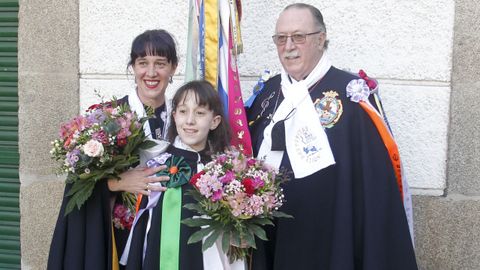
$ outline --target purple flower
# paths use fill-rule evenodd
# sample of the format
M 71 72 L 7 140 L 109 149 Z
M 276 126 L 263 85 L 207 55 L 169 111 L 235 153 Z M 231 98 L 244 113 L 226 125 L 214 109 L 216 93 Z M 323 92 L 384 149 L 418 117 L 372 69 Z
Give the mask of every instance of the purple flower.
M 88 122 L 92 124 L 97 123 L 102 123 L 106 120 L 106 116 L 102 110 L 101 109 L 97 109 L 94 111 L 89 115 L 87 117 Z
M 219 164 L 223 164 L 222 165 L 226 162 L 227 158 L 227 156 L 225 155 L 221 155 L 216 158 L 216 162 Z
M 231 182 L 231 181 L 235 179 L 235 175 L 234 172 L 230 171 L 227 171 L 224 176 L 221 177 L 220 180 L 223 184 L 227 184 Z
M 215 202 L 221 200 L 223 195 L 223 191 L 220 189 L 214 192 L 213 193 L 212 197 L 211 198 L 213 202 Z
M 258 189 L 264 186 L 265 184 L 263 180 L 259 177 L 254 177 L 253 181 L 253 185 L 255 189 Z
M 79 159 L 80 151 L 78 149 L 74 149 L 66 154 L 66 159 L 68 164 L 72 167 L 74 167 L 78 161 Z

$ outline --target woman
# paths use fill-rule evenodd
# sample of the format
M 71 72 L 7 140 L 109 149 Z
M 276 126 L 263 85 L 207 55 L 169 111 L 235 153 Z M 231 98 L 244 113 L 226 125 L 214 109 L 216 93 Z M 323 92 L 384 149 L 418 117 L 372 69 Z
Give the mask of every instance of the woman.
M 81 209 L 75 209 L 66 216 L 64 215 L 65 207 L 68 202 L 68 198 L 64 197 L 51 244 L 47 269 L 118 269 L 118 259 L 117 254 L 121 254 L 123 247 L 124 235 L 128 235 L 128 231 L 115 230 L 115 234 L 112 234 L 112 205 L 120 191 L 149 195 L 150 191 L 165 191 L 163 187 L 148 184 L 151 183 L 168 180 L 168 177 L 149 177 L 165 167 L 161 166 L 157 168 L 136 168 L 125 172 L 120 175 L 121 180 L 111 179 L 97 183 L 91 195 Z M 165 98 L 165 92 L 178 64 L 175 42 L 171 35 L 164 30 L 149 30 L 136 37 L 133 41 L 128 65 L 132 67 L 137 87 L 129 95 L 122 98 L 119 102 L 127 102 L 136 113 L 145 116 L 145 105 L 153 108 L 155 112 L 155 118 L 149 120 L 144 126 L 145 134 L 154 139 L 166 139 L 165 135 L 168 125 L 167 118 L 169 106 Z M 72 185 L 66 185 L 65 194 L 69 191 Z M 117 236 L 117 245 L 112 245 L 114 237 Z

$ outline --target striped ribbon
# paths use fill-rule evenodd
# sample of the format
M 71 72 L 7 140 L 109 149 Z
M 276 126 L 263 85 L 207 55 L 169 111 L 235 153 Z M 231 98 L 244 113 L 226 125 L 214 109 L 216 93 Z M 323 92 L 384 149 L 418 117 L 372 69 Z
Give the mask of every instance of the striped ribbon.
M 235 0 L 190 0 L 189 13 L 189 25 L 186 73 L 186 82 L 195 79 L 204 79 L 210 82 L 218 92 L 224 107 L 225 115 L 228 119 L 232 129 L 231 145 L 236 147 L 247 155 L 252 153 L 251 143 L 241 91 L 236 56 L 243 51 L 240 27 L 241 0 Z M 198 74 L 195 67 L 198 61 Z

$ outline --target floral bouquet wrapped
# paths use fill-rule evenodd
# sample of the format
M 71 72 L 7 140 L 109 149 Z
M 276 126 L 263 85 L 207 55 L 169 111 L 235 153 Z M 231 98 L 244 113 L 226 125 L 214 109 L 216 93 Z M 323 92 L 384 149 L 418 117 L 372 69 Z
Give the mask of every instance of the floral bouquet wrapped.
M 59 138 L 52 142 L 53 148 L 51 152 L 52 158 L 61 163 L 58 173 L 67 173 L 66 182 L 73 184 L 66 196 L 71 197 L 65 209 L 65 215 L 71 212 L 75 206 L 79 209 L 90 196 L 97 181 L 102 179 L 113 178 L 119 179 L 118 175 L 139 161 L 138 149 L 152 147 L 152 142 L 147 140 L 143 130 L 143 124 L 148 118 L 140 118 L 130 108 L 127 104 L 119 104 L 115 98 L 112 101 L 91 106 L 84 115 L 79 115 L 60 127 Z M 135 195 L 123 191 L 122 198 L 127 208 L 133 208 L 135 203 Z
M 221 237 L 222 249 L 227 255 L 231 263 L 240 259 L 245 259 L 250 248 L 256 248 L 255 236 L 263 240 L 268 240 L 262 225 L 273 225 L 273 217 L 292 217 L 277 210 L 284 202 L 283 191 L 279 185 L 286 180 L 286 175 L 269 166 L 261 160 L 247 157 L 236 151 L 231 151 L 217 156 L 198 173 L 191 178 L 190 183 L 195 187 L 188 192 L 198 202 L 183 206 L 198 213 L 201 217 L 188 218 L 181 222 L 191 227 L 201 226 L 202 228 L 191 236 L 187 243 L 195 243 L 205 238 L 202 248 L 203 252 L 210 247 Z

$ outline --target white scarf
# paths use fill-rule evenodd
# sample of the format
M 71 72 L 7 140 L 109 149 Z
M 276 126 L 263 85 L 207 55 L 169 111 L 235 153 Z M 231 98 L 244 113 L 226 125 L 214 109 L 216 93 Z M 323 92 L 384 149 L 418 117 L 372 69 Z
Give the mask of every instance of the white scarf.
M 128 96 L 128 103 L 132 110 L 137 114 L 139 118 L 146 117 L 146 114 L 144 106 L 139 97 L 136 89 L 133 89 Z M 171 100 L 169 100 L 165 97 L 166 114 L 166 118 L 164 124 L 162 138 L 156 138 L 159 139 L 167 140 L 167 130 L 170 124 L 171 107 Z M 151 139 L 152 138 L 150 126 L 148 119 L 144 124 L 143 129 L 144 127 L 144 132 L 147 137 Z
M 265 158 L 266 162 L 279 169 L 284 151 L 271 151 L 272 141 L 272 129 L 275 123 L 285 119 L 285 136 L 286 148 L 295 178 L 301 178 L 306 177 L 314 173 L 335 163 L 335 161 L 325 132 L 320 122 L 309 93 L 308 88 L 312 86 L 322 78 L 327 73 L 331 65 L 325 50 L 321 59 L 311 73 L 303 80 L 297 81 L 289 76 L 282 67 L 281 79 L 282 92 L 285 98 L 274 113 L 271 123 L 264 129 L 264 138 L 259 150 L 258 157 Z

